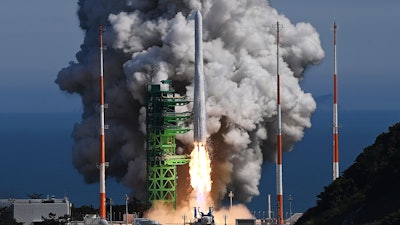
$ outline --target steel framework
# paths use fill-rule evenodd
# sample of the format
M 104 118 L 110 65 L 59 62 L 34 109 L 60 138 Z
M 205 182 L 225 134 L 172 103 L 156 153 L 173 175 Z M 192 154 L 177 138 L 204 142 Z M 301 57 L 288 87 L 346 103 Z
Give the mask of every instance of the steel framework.
M 187 98 L 176 95 L 174 90 L 171 85 L 173 83 L 169 80 L 165 80 L 158 84 L 151 84 L 147 85 L 146 96 L 147 110 L 146 114 L 147 142 L 146 148 L 147 156 L 147 200 L 150 205 L 155 201 L 161 201 L 176 208 L 177 190 L 177 166 L 187 164 L 190 160 L 189 155 L 180 155 L 176 154 L 176 135 L 188 132 L 191 129 L 186 126 L 186 121 L 191 118 L 191 112 L 176 112 L 174 107 L 186 105 L 191 102 Z

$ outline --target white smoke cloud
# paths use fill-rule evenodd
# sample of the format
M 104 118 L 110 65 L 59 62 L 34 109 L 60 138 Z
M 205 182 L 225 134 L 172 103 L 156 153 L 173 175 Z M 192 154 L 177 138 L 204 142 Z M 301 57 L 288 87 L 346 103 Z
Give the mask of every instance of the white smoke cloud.
M 289 151 L 295 142 L 301 140 L 305 129 L 311 126 L 310 118 L 317 106 L 311 94 L 303 91 L 299 84 L 303 77 L 304 68 L 308 65 L 318 63 L 324 56 L 317 31 L 308 23 L 293 24 L 263 0 L 216 0 L 196 1 L 152 0 L 148 1 L 128 0 L 109 1 L 105 0 L 79 0 L 79 15 L 82 27 L 86 33 L 85 40 L 77 57 L 78 61 L 59 71 L 56 82 L 62 90 L 81 95 L 84 108 L 81 122 L 75 125 L 73 133 L 74 140 L 73 155 L 74 165 L 89 183 L 98 180 L 96 165 L 98 158 L 98 89 L 99 63 L 98 28 L 100 24 L 108 26 L 104 36 L 107 47 L 105 54 L 105 95 L 109 108 L 106 112 L 106 120 L 110 127 L 106 134 L 106 155 L 111 167 L 106 172 L 134 190 L 139 198 L 144 196 L 146 175 L 145 158 L 145 84 L 159 82 L 165 79 L 171 79 L 175 88 L 181 95 L 193 96 L 194 54 L 194 24 L 192 12 L 199 8 L 203 13 L 204 69 L 207 86 L 207 100 L 209 144 L 212 150 L 213 186 L 214 199 L 218 201 L 227 192 L 227 188 L 234 189 L 236 198 L 242 201 L 249 201 L 257 195 L 262 163 L 266 160 L 274 161 L 275 156 L 276 126 L 276 33 L 273 26 L 278 20 L 282 25 L 280 54 L 281 96 L 284 151 Z M 190 145 L 193 140 L 192 133 L 179 136 L 183 144 Z

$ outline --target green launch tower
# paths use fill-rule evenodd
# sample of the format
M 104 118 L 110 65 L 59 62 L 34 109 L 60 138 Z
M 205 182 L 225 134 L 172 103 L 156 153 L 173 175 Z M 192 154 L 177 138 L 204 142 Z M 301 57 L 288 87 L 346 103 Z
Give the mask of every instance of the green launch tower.
M 161 201 L 176 208 L 177 190 L 176 192 L 177 182 L 177 166 L 187 164 L 191 159 L 186 155 L 176 155 L 176 135 L 188 132 L 191 129 L 184 125 L 191 116 L 191 112 L 176 112 L 174 107 L 185 105 L 191 102 L 185 97 L 177 96 L 171 85 L 173 83 L 169 80 L 165 80 L 158 84 L 151 84 L 147 85 L 146 96 L 147 111 L 146 112 L 147 143 L 146 147 L 147 159 L 147 200 L 150 205 L 155 201 Z

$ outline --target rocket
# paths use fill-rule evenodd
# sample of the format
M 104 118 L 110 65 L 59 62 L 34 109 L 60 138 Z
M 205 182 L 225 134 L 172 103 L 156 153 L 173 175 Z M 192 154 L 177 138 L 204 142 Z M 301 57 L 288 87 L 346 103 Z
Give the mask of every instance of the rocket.
M 202 35 L 202 17 L 201 13 L 198 9 L 195 13 L 195 59 L 194 90 L 194 142 L 197 143 L 206 143 L 206 133 L 207 135 L 206 126 L 206 116 L 205 97 L 206 99 L 205 92 L 205 80 L 203 70 Z

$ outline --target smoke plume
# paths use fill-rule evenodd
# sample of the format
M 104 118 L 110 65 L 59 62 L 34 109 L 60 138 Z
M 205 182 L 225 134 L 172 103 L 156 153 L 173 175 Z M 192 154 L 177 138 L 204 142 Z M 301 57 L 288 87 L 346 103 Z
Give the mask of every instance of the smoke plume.
M 61 90 L 81 96 L 83 108 L 82 120 L 74 126 L 73 164 L 89 183 L 98 181 L 98 171 L 96 167 L 99 157 L 98 121 L 99 117 L 99 25 L 106 25 L 104 39 L 107 49 L 104 54 L 105 101 L 109 104 L 106 113 L 106 124 L 110 125 L 106 133 L 106 158 L 110 164 L 106 176 L 113 177 L 131 189 L 137 198 L 145 200 L 146 163 L 145 144 L 145 84 L 171 79 L 177 93 L 193 97 L 194 55 L 194 27 L 193 12 L 199 8 L 203 15 L 203 39 L 204 71 L 207 89 L 207 114 L 208 144 L 211 150 L 213 188 L 212 195 L 216 203 L 224 197 L 228 189 L 235 191 L 235 198 L 243 202 L 249 201 L 259 194 L 258 186 L 263 162 L 275 160 L 276 123 L 276 32 L 273 26 L 277 21 L 284 26 L 281 32 L 280 61 L 283 149 L 290 152 L 294 143 L 302 139 L 305 129 L 311 126 L 310 118 L 317 106 L 311 94 L 303 91 L 299 84 L 303 77 L 304 69 L 310 64 L 317 64 L 324 56 L 318 33 L 309 23 L 293 24 L 264 0 L 113 0 L 80 0 L 78 13 L 81 28 L 85 33 L 85 38 L 80 50 L 76 55 L 77 62 L 73 62 L 59 72 L 56 81 Z M 193 143 L 193 132 L 178 136 L 184 153 L 189 152 Z M 188 105 L 184 110 L 192 111 L 192 105 Z M 179 182 L 189 182 L 180 176 Z

